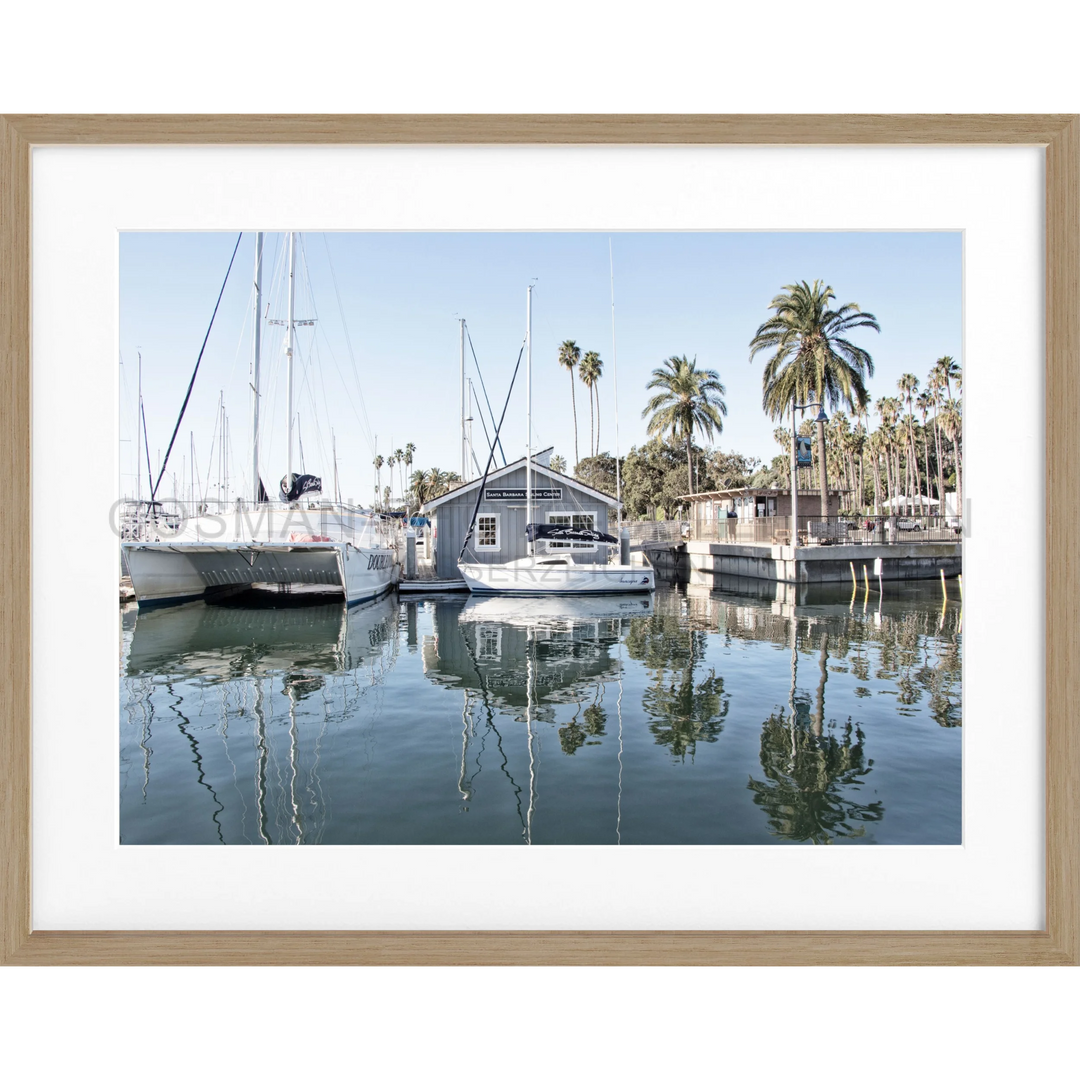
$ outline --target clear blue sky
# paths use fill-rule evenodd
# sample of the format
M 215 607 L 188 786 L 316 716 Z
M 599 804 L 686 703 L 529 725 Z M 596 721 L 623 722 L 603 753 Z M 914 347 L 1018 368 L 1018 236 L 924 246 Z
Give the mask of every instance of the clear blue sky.
M 644 408 L 649 373 L 670 355 L 685 355 L 718 372 L 727 392 L 728 418 L 715 445 L 769 461 L 778 450 L 761 405 L 761 357 L 750 364 L 748 344 L 784 284 L 818 278 L 833 286 L 839 303 L 852 302 L 877 316 L 882 332 L 860 331 L 856 340 L 872 353 L 877 373 L 868 386 L 874 399 L 895 393 L 898 377 L 912 371 L 923 384 L 934 361 L 944 354 L 961 360 L 962 238 L 960 233 L 350 233 L 302 234 L 302 271 L 298 274 L 297 318 L 317 318 L 316 325 L 299 329 L 296 402 L 306 470 L 323 476 L 326 492 L 332 485 L 331 430 L 336 438 L 341 495 L 365 503 L 372 502 L 374 446 L 382 454 L 415 442 L 414 467 L 460 471 L 458 322 L 465 317 L 497 417 L 524 334 L 526 286 L 533 280 L 533 443 L 553 447 L 574 466 L 574 437 L 568 374 L 556 364 L 558 344 L 568 338 L 601 355 L 601 449 L 615 451 L 609 240 L 614 254 L 621 453 L 646 440 Z M 124 233 L 120 243 L 120 382 L 121 492 L 134 494 L 138 352 L 142 353 L 142 380 L 151 463 L 157 475 L 236 240 L 237 233 Z M 191 436 L 204 487 L 218 482 L 218 457 L 210 458 L 222 392 L 230 429 L 230 495 L 249 491 L 251 315 L 254 233 L 243 236 L 169 466 L 169 473 L 190 472 Z M 263 479 L 271 492 L 285 472 L 283 329 L 267 327 L 263 347 Z M 263 287 L 271 318 L 285 317 L 284 234 L 266 234 Z M 514 457 L 524 452 L 526 415 L 521 377 L 502 434 Z M 579 381 L 576 387 L 579 453 L 585 457 L 589 441 L 589 396 Z M 482 468 L 487 448 L 476 422 L 473 441 Z M 172 479 L 167 477 L 158 494 L 172 495 Z

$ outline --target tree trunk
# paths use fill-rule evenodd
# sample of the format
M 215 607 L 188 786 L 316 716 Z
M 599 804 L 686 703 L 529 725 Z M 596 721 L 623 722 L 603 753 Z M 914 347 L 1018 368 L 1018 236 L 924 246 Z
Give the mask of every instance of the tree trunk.
M 572 405 L 574 425 L 575 470 L 579 461 L 578 452 L 578 432 L 576 414 L 576 404 L 575 391 L 574 372 L 571 367 L 569 374 L 571 378 L 572 394 Z M 531 445 L 531 431 L 527 433 L 527 445 Z
M 911 463 L 913 497 L 917 500 L 920 493 L 920 480 L 917 459 L 917 447 L 915 441 L 913 423 L 913 419 L 909 417 L 909 435 Z
M 930 509 L 929 500 L 933 497 L 931 490 L 931 474 L 929 465 L 928 450 L 928 440 L 926 436 L 925 420 L 924 418 L 923 431 L 923 440 L 926 492 L 928 501 L 927 506 L 928 513 Z
M 880 514 L 882 505 L 881 492 L 881 486 L 880 463 L 879 456 L 875 450 L 873 457 L 873 471 L 874 481 L 875 503 L 874 510 L 876 515 Z
M 693 476 L 691 449 L 691 440 L 688 434 L 686 443 L 688 467 L 689 493 L 692 495 L 694 494 Z

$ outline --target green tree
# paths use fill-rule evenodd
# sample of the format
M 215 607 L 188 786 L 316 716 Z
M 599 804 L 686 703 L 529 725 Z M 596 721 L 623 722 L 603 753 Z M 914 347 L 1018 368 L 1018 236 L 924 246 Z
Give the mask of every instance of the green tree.
M 566 461 L 561 455 L 555 454 L 550 460 L 550 466 L 554 471 L 565 474 L 566 470 Z
M 687 475 L 680 448 L 665 440 L 654 438 L 640 448 L 634 447 L 626 457 L 622 469 L 622 495 L 628 516 L 635 518 L 654 518 L 659 511 L 666 518 L 674 517 L 683 504 L 687 493 Z
M 679 439 L 685 443 L 689 492 L 693 494 L 693 462 L 691 452 L 692 438 L 695 428 L 709 441 L 723 430 L 723 417 L 728 414 L 724 396 L 726 392 L 715 370 L 697 370 L 696 361 L 684 357 L 670 356 L 660 368 L 654 370 L 646 388 L 661 391 L 648 400 L 641 417 L 649 417 L 647 430 L 650 435 L 670 434 L 672 441 Z
M 869 352 L 847 339 L 852 330 L 867 328 L 881 331 L 875 317 L 851 303 L 832 310 L 828 303 L 836 298 L 832 289 L 816 279 L 811 286 L 805 281 L 785 286 L 769 305 L 774 314 L 760 325 L 750 344 L 750 361 L 760 353 L 772 351 L 763 371 L 763 409 L 775 421 L 797 406 L 817 401 L 834 410 L 842 403 L 850 409 L 867 404 L 868 396 L 864 379 L 873 375 L 873 362 Z M 818 423 L 819 477 L 823 516 L 827 514 L 827 483 L 824 423 Z
M 575 467 L 579 459 L 578 450 L 578 435 L 576 413 L 576 402 L 574 390 L 574 371 L 581 359 L 581 353 L 580 349 L 573 340 L 564 340 L 559 347 L 558 358 L 559 364 L 570 373 L 571 383 L 574 426 Z
M 616 495 L 616 463 L 613 456 L 606 452 L 605 453 L 582 459 L 574 470 L 574 477 L 596 489 L 612 496 Z
M 720 490 L 748 486 L 751 478 L 759 469 L 761 464 L 759 460 L 732 451 L 726 452 L 717 449 L 707 454 L 705 460 L 705 481 L 707 490 Z

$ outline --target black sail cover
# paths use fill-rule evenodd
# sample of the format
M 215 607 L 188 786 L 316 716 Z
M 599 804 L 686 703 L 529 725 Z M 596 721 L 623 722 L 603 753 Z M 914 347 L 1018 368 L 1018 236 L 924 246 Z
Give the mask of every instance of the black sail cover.
M 307 474 L 291 474 L 291 486 L 289 475 L 281 479 L 279 496 L 282 501 L 288 503 L 296 501 L 306 494 L 313 492 L 321 492 L 321 478 Z
M 544 540 L 593 543 L 597 544 L 618 545 L 618 540 L 609 534 L 595 530 L 576 528 L 564 525 L 530 523 L 526 527 L 526 533 L 528 541 Z

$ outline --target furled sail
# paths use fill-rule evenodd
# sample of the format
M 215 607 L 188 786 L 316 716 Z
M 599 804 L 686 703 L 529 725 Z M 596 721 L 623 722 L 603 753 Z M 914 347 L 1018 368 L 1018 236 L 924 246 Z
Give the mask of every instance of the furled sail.
M 531 523 L 526 526 L 527 539 L 531 541 L 542 540 L 603 544 L 617 546 L 619 542 L 615 537 L 600 531 L 555 524 L 547 524 Z

